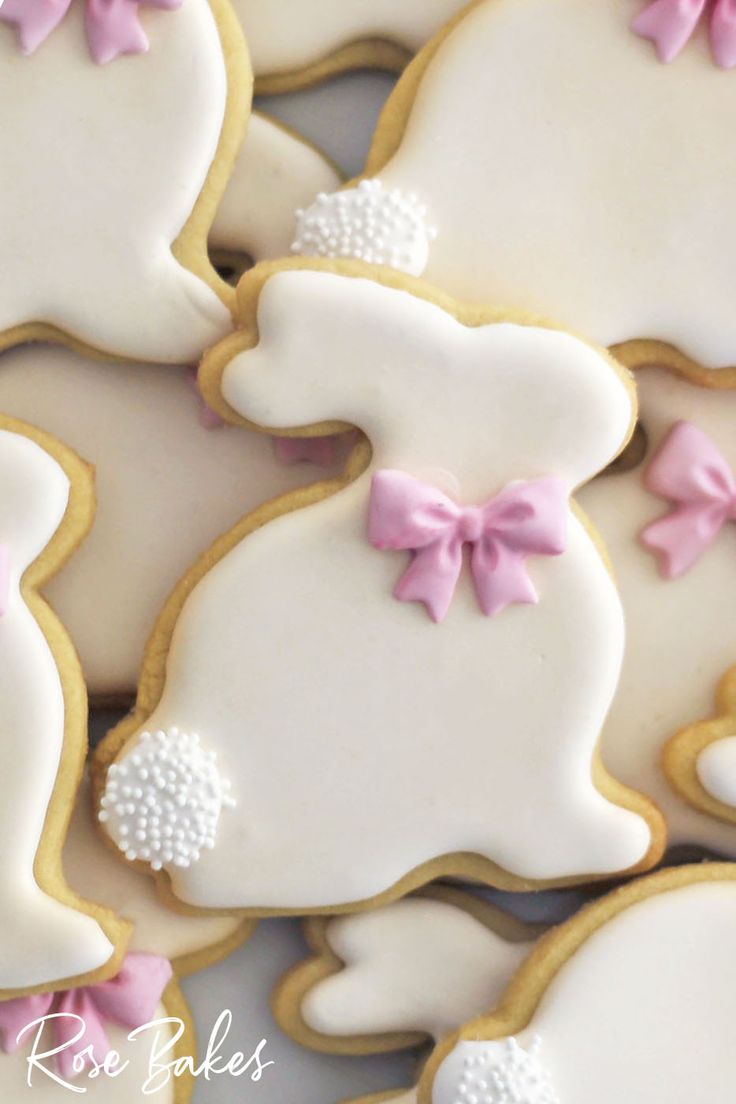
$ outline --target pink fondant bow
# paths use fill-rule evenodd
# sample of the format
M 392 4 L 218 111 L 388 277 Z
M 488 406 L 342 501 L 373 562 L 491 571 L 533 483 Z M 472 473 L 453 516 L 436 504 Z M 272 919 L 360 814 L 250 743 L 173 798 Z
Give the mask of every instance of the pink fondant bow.
M 58 994 L 45 994 L 14 999 L 0 1004 L 0 1044 L 6 1053 L 15 1052 L 28 1036 L 21 1034 L 26 1026 L 50 1014 L 57 1014 L 59 1018 L 51 1020 L 57 1046 L 65 1048 L 56 1055 L 59 1071 L 68 1080 L 81 1071 L 78 1058 L 88 1047 L 101 1063 L 110 1050 L 106 1026 L 113 1023 L 133 1030 L 153 1020 L 165 989 L 172 976 L 172 969 L 168 960 L 153 954 L 131 953 L 126 957 L 122 970 L 114 979 L 98 985 L 74 989 Z M 80 1024 L 73 1016 L 81 1017 L 86 1029 L 80 1040 L 75 1038 L 80 1032 Z
M 730 69 L 736 65 L 736 0 L 661 0 L 653 0 L 634 20 L 632 26 L 635 32 L 655 43 L 660 60 L 667 63 L 676 58 L 692 36 L 708 4 L 712 3 L 710 30 L 711 49 L 715 61 L 721 68 Z
M 652 460 L 644 475 L 645 486 L 654 493 L 672 501 L 676 506 L 671 513 L 648 526 L 642 533 L 642 540 L 646 547 L 661 554 L 661 571 L 666 578 L 675 579 L 688 571 L 715 540 L 726 521 L 736 521 L 736 478 L 728 463 L 711 439 L 694 424 L 682 421 L 675 425 Z
M 184 0 L 86 0 L 85 23 L 90 52 L 97 64 L 105 64 L 123 54 L 138 54 L 148 51 L 149 43 L 139 20 L 139 6 L 143 4 L 167 11 L 177 10 Z M 69 10 L 72 0 L 5 0 L 0 5 L 0 20 L 17 26 L 23 53 L 32 54 L 58 26 Z
M 536 603 L 539 599 L 524 563 L 530 554 L 558 555 L 566 548 L 568 494 L 562 481 L 553 477 L 508 485 L 499 495 L 481 506 L 460 506 L 435 487 L 397 470 L 379 470 L 373 477 L 369 517 L 369 541 L 379 550 L 412 550 L 414 558 L 393 592 L 400 601 L 423 601 L 434 622 L 441 622 L 449 609 L 462 568 L 464 543 L 472 546 L 471 568 L 479 604 L 484 613 L 491 617 L 512 603 Z

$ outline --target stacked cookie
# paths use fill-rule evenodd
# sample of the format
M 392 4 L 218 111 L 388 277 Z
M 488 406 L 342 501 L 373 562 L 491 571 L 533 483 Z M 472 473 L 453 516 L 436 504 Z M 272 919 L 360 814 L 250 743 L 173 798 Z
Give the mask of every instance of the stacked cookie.
M 4 282 L 0 320 L 0 447 L 6 475 L 0 550 L 1 629 L 6 635 L 4 951 L 0 964 L 0 1084 L 13 1104 L 38 1073 L 51 1102 L 71 1086 L 128 1104 L 149 1095 L 214 1104 L 209 1076 L 242 1077 L 280 1100 L 294 1091 L 262 1040 L 229 1063 L 195 1040 L 178 980 L 232 954 L 266 918 L 303 917 L 311 954 L 277 985 L 273 1006 L 280 1029 L 321 1056 L 433 1049 L 411 1085 L 378 1098 L 423 1104 L 686 1103 L 725 1098 L 736 1084 L 732 1047 L 736 824 L 736 390 L 730 298 L 734 231 L 727 206 L 736 163 L 729 131 L 736 30 L 729 0 L 436 0 L 401 4 L 295 0 L 0 0 L 1 138 L 10 167 L 0 219 Z M 342 97 L 336 75 L 357 67 L 404 68 L 377 125 L 362 176 L 347 183 L 325 154 L 250 107 L 253 71 L 261 92 Z M 86 704 L 127 706 L 96 748 L 85 776 Z M 588 886 L 598 899 L 556 928 L 557 890 Z M 244 989 L 255 953 L 247 946 L 225 967 Z M 515 918 L 530 892 L 538 919 Z

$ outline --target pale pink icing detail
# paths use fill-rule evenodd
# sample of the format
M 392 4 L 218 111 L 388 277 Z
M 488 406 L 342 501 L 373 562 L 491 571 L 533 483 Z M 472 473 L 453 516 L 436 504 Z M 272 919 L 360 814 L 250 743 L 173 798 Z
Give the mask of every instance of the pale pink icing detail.
M 460 506 L 435 487 L 398 470 L 380 470 L 373 476 L 367 537 L 378 550 L 413 551 L 413 561 L 398 583 L 393 594 L 401 601 L 422 601 L 435 623 L 443 620 L 450 606 L 462 568 L 464 544 L 471 546 L 471 569 L 479 605 L 486 615 L 493 616 L 512 603 L 538 603 L 538 596 L 526 568 L 526 558 L 532 554 L 557 555 L 565 551 L 567 536 L 568 495 L 564 483 L 556 477 L 509 484 L 499 495 L 480 506 Z
M 644 483 L 648 490 L 675 503 L 671 513 L 649 525 L 640 536 L 646 548 L 661 554 L 661 570 L 664 577 L 670 579 L 678 578 L 690 569 L 716 539 L 726 521 L 736 521 L 736 478 L 728 463 L 715 444 L 705 433 L 692 423 L 681 421 L 673 427 L 644 473 Z
M 691 38 L 710 0 L 654 0 L 633 20 L 632 27 L 637 34 L 654 42 L 660 60 L 667 63 L 675 59 Z M 715 61 L 720 67 L 728 69 L 736 66 L 736 0 L 716 0 L 712 4 L 710 27 L 711 50 Z
M 8 610 L 10 594 L 10 547 L 6 544 L 0 543 L 0 616 L 3 616 Z
M 113 979 L 98 985 L 73 989 L 66 992 L 23 997 L 0 1003 L 0 1045 L 6 1053 L 11 1053 L 35 1035 L 35 1029 L 24 1034 L 24 1028 L 41 1018 L 51 1015 L 57 1016 L 51 1022 L 58 1046 L 66 1046 L 56 1057 L 59 1073 L 68 1080 L 82 1071 L 74 1059 L 90 1046 L 96 1060 L 102 1061 L 110 1049 L 106 1030 L 107 1025 L 114 1024 L 133 1029 L 143 1026 L 154 1018 L 164 992 L 172 976 L 172 967 L 168 960 L 153 954 L 131 953 L 126 958 L 120 973 Z M 85 1022 L 86 1031 L 78 1040 L 81 1025 L 71 1016 L 78 1016 Z
M 324 437 L 273 437 L 275 455 L 281 463 L 290 465 L 302 462 L 310 463 L 323 467 L 330 467 L 335 461 L 337 452 L 334 438 L 328 436 Z
M 177 10 L 184 0 L 86 0 L 85 20 L 86 32 L 91 55 L 98 64 L 105 64 L 123 54 L 139 54 L 148 51 L 149 41 L 139 21 L 139 9 L 142 4 L 168 11 Z M 72 0 L 5 0 L 0 5 L 0 20 L 14 25 L 18 28 L 21 48 L 25 54 L 32 54 L 57 27 L 70 8 Z

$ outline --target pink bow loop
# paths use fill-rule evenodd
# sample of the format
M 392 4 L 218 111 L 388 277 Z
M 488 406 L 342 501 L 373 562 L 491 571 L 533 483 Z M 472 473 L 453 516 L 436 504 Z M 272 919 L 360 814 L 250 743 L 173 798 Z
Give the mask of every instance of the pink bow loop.
M 682 421 L 674 426 L 653 458 L 644 475 L 644 483 L 648 490 L 674 503 L 671 513 L 649 525 L 642 533 L 642 541 L 648 549 L 661 554 L 661 570 L 665 578 L 678 578 L 691 569 L 716 538 L 727 521 L 736 521 L 736 478 L 727 461 L 711 439 L 694 424 Z
M 660 60 L 668 64 L 677 57 L 693 35 L 710 0 L 653 0 L 633 21 L 632 28 L 637 34 L 654 42 Z M 736 66 L 736 0 L 713 0 L 710 27 L 711 50 L 716 64 L 722 68 L 729 69 Z
M 496 497 L 481 506 L 461 506 L 433 486 L 400 471 L 382 470 L 373 476 L 368 529 L 369 542 L 379 550 L 412 551 L 414 557 L 393 592 L 400 601 L 422 601 L 435 623 L 443 620 L 451 604 L 462 569 L 464 544 L 471 545 L 471 569 L 479 605 L 485 614 L 492 617 L 511 603 L 536 603 L 539 598 L 526 569 L 526 559 L 531 554 L 557 555 L 565 551 L 567 536 L 567 491 L 562 481 L 554 477 L 510 485 Z
M 86 33 L 91 55 L 98 64 L 103 65 L 124 54 L 139 54 L 148 51 L 149 42 L 139 20 L 139 9 L 142 4 L 166 11 L 174 11 L 181 7 L 183 0 L 86 0 L 85 21 Z M 6 0 L 0 6 L 0 20 L 17 26 L 22 52 L 32 54 L 56 29 L 68 12 L 73 0 Z
M 170 961 L 156 955 L 143 953 L 131 953 L 126 958 L 120 973 L 113 979 L 95 986 L 81 987 L 58 994 L 48 994 L 19 998 L 0 1004 L 0 1045 L 7 1054 L 14 1051 L 20 1046 L 18 1037 L 26 1026 L 52 1013 L 52 1025 L 57 1045 L 65 1047 L 56 1057 L 60 1074 L 68 1079 L 81 1072 L 81 1055 L 88 1050 L 101 1062 L 110 1050 L 106 1027 L 112 1024 L 134 1029 L 151 1021 L 172 976 Z M 77 1016 L 83 1021 L 85 1030 L 81 1034 Z

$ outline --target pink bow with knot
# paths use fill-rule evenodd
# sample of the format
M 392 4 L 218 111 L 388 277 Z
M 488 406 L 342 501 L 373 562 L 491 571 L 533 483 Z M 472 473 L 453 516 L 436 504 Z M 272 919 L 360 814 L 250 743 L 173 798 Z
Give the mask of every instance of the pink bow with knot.
M 652 460 L 644 475 L 645 486 L 654 493 L 673 502 L 676 506 L 671 513 L 648 526 L 642 533 L 642 541 L 647 548 L 662 554 L 661 574 L 670 579 L 678 578 L 691 569 L 717 537 L 726 521 L 736 521 L 736 479 L 728 463 L 711 439 L 692 423 L 682 421 L 675 425 Z
M 95 1058 L 102 1062 L 111 1049 L 106 1031 L 107 1025 L 116 1024 L 133 1030 L 152 1021 L 165 989 L 173 974 L 168 960 L 153 954 L 131 953 L 127 957 L 119 974 L 113 979 L 98 985 L 73 989 L 62 993 L 23 997 L 0 1003 L 0 1044 L 6 1053 L 15 1052 L 24 1040 L 23 1028 L 52 1013 L 58 1017 L 51 1020 L 57 1046 L 65 1048 L 56 1055 L 59 1071 L 67 1080 L 81 1072 L 79 1056 L 90 1047 Z M 79 1040 L 81 1026 L 75 1016 L 84 1021 L 85 1029 Z
M 86 0 L 85 23 L 90 52 L 97 64 L 105 64 L 123 54 L 138 54 L 147 52 L 149 43 L 139 20 L 139 8 L 141 3 L 167 11 L 177 10 L 184 0 Z M 17 26 L 23 53 L 32 54 L 59 25 L 69 10 L 72 0 L 5 0 L 0 5 L 0 20 Z
M 539 599 L 524 563 L 531 554 L 557 555 L 565 551 L 567 536 L 568 493 L 563 482 L 555 477 L 510 484 L 499 495 L 480 506 L 460 506 L 435 487 L 397 470 L 380 470 L 373 476 L 368 529 L 369 542 L 379 550 L 411 550 L 414 558 L 393 592 L 400 601 L 422 601 L 434 622 L 441 622 L 449 609 L 462 568 L 464 544 L 471 545 L 471 569 L 479 605 L 485 614 L 492 617 L 511 603 L 536 603 Z
M 675 59 L 692 36 L 710 0 L 654 0 L 633 20 L 632 27 L 637 34 L 654 42 L 661 61 L 668 63 Z M 728 70 L 736 65 L 736 0 L 713 0 L 710 26 L 711 51 L 718 66 Z

